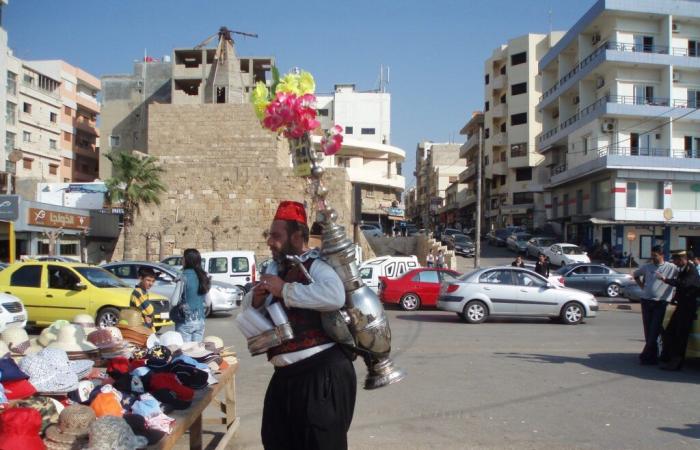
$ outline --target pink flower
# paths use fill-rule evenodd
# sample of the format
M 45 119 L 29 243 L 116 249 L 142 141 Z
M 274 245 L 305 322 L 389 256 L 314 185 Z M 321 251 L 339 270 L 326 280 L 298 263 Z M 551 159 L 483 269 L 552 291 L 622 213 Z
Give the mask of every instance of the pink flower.
M 342 129 L 341 125 L 336 125 L 327 131 L 321 141 L 320 145 L 322 150 L 324 154 L 328 156 L 336 154 L 341 148 L 343 140 Z

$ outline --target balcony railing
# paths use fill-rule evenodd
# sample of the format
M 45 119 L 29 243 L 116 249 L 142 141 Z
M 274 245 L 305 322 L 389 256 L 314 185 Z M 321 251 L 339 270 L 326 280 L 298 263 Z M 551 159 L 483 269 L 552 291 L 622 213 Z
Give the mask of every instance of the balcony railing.
M 29 88 L 44 94 L 56 99 L 60 98 L 58 92 L 54 90 L 54 91 L 46 89 L 33 83 L 25 82 L 27 81 L 22 81 L 22 86 L 28 88 Z
M 567 169 L 567 164 L 565 163 L 558 166 L 553 167 L 551 170 L 551 174 L 554 175 L 565 172 Z
M 662 54 L 669 54 L 669 47 L 667 46 L 652 45 L 633 43 L 607 42 L 603 45 L 606 49 L 611 50 L 627 52 L 653 53 Z
M 599 150 L 599 157 L 610 155 L 617 156 L 629 156 L 633 157 L 638 156 L 643 156 L 673 158 L 700 158 L 700 151 L 687 150 L 681 149 L 646 148 L 632 147 L 606 147 Z
M 664 106 L 670 106 L 670 99 L 661 97 L 633 96 L 607 96 L 607 103 L 613 103 L 631 105 L 641 105 Z

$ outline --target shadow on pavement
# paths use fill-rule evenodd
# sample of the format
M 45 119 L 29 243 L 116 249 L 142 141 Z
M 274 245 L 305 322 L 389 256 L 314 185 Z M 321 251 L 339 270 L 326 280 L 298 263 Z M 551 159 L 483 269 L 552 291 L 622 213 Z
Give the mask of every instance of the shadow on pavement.
M 466 326 L 469 325 L 460 318 L 453 312 L 437 312 L 433 313 L 408 313 L 395 316 L 396 319 L 402 320 L 422 322 L 451 323 L 462 323 Z M 479 324 L 475 324 L 470 326 L 487 326 L 490 324 L 504 323 L 513 324 L 557 324 L 557 322 L 544 318 L 528 318 L 506 317 L 496 317 L 494 318 L 488 318 L 486 322 Z
M 664 371 L 655 366 L 640 366 L 637 354 L 631 353 L 598 353 L 590 354 L 586 357 L 579 357 L 555 355 L 510 353 L 496 353 L 496 355 L 505 356 L 511 358 L 526 360 L 536 363 L 565 364 L 569 363 L 578 364 L 598 371 L 607 372 L 649 380 L 660 381 L 667 381 L 696 384 L 700 382 L 697 375 L 700 368 L 700 361 L 694 360 L 685 361 L 684 371 Z
M 671 433 L 675 433 L 683 436 L 692 438 L 696 439 L 700 439 L 700 424 L 686 424 L 684 428 L 660 427 L 658 428 L 659 430 Z

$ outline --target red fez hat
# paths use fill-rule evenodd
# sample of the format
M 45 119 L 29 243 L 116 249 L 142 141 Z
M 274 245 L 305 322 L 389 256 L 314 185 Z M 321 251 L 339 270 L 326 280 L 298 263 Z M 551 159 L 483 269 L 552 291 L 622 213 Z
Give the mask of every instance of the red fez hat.
M 275 220 L 293 221 L 301 223 L 305 225 L 307 224 L 306 214 L 304 206 L 302 203 L 291 201 L 282 201 L 279 205 L 276 213 L 274 219 Z

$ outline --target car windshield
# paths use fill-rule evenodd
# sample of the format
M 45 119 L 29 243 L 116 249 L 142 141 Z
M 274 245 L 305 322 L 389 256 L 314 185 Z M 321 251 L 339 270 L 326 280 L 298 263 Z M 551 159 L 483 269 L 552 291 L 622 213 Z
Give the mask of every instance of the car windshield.
M 75 267 L 74 270 L 87 279 L 90 283 L 99 288 L 115 288 L 130 287 L 126 283 L 111 273 L 101 268 L 93 267 Z
M 558 274 L 563 276 L 564 275 L 570 270 L 571 270 L 571 266 L 563 266 L 557 270 L 557 272 Z
M 455 243 L 472 243 L 472 239 L 465 235 L 455 235 L 454 239 Z
M 551 239 L 540 239 L 538 245 L 541 247 L 548 247 L 554 244 L 555 244 L 555 240 Z
M 577 246 L 563 246 L 562 249 L 563 253 L 567 255 L 581 255 L 583 254 L 583 250 Z
M 525 242 L 530 240 L 531 239 L 531 235 L 527 234 L 518 234 L 520 235 L 516 235 L 517 240 Z

